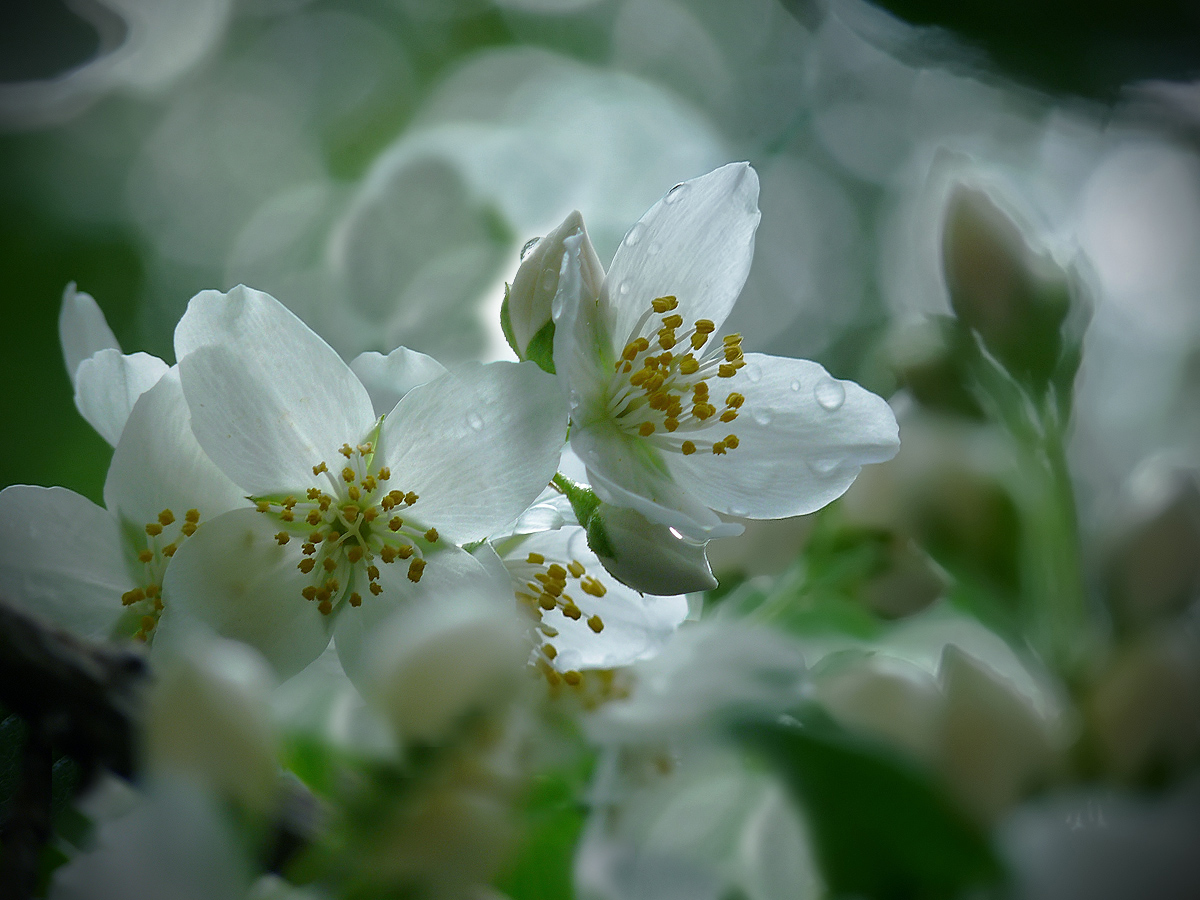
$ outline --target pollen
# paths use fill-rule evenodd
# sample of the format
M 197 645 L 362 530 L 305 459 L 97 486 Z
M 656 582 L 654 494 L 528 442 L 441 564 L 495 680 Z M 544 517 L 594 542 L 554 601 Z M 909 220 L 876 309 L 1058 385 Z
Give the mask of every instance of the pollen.
M 546 558 L 540 553 L 530 552 L 527 558 L 528 563 L 538 565 L 544 564 Z
M 279 545 L 286 545 L 290 540 L 290 536 L 287 532 L 281 531 L 275 535 L 275 539 Z
M 328 471 L 327 464 L 323 461 L 320 463 L 312 467 L 313 475 L 315 476 L 319 475 Z
M 652 300 L 652 307 L 655 313 L 661 314 L 676 309 L 678 305 L 677 298 L 673 295 L 668 295 Z
M 378 469 L 377 476 L 379 481 L 385 481 L 390 480 L 391 475 L 390 468 L 385 466 Z
M 573 560 L 568 564 L 567 569 L 572 576 L 579 579 L 586 571 L 585 567 L 577 560 Z
M 352 592 L 348 598 L 350 606 L 356 608 L 361 606 L 362 598 L 360 594 L 356 592 Z
M 170 509 L 165 509 L 160 512 L 157 518 L 160 524 L 165 527 L 175 522 L 175 517 Z
M 185 513 L 185 520 L 186 522 L 194 525 L 199 523 L 200 515 L 198 509 L 192 508 Z
M 681 446 L 681 451 L 683 455 L 690 455 L 696 452 L 695 444 L 689 440 L 685 440 Z
M 429 543 L 434 543 L 438 541 L 439 535 L 436 528 L 431 528 L 423 534 L 425 538 Z
M 145 531 L 148 536 L 157 536 L 162 534 L 163 530 L 163 526 L 155 521 L 154 523 L 150 523 L 145 526 Z
M 354 481 L 356 474 L 353 469 L 349 467 L 346 467 L 342 470 L 341 475 L 343 480 L 348 483 Z
M 603 584 L 595 578 L 589 576 L 582 579 L 580 585 L 581 589 L 586 593 L 595 597 L 602 597 L 608 592 Z
M 593 615 L 588 619 L 587 623 L 593 632 L 598 634 L 602 631 L 604 626 L 601 618 L 597 615 Z
M 411 561 L 407 575 L 408 579 L 415 583 L 420 581 L 426 564 L 424 559 L 416 558 Z
M 143 563 L 150 563 L 154 557 L 153 551 L 147 549 L 139 552 L 138 557 L 139 561 Z
M 647 421 L 642 423 L 639 427 L 638 431 L 641 436 L 645 437 L 654 433 L 655 429 L 655 425 L 651 422 Z

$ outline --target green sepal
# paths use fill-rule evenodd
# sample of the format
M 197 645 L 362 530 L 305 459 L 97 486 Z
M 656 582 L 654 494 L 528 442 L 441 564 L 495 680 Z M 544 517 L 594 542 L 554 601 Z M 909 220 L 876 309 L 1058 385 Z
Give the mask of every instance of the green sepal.
M 533 361 L 546 372 L 552 375 L 556 374 L 553 356 L 555 325 L 552 320 L 544 324 L 529 342 L 524 358 Z
M 519 348 L 513 331 L 509 306 L 509 301 L 511 285 L 506 282 L 504 292 L 504 298 L 502 302 L 500 313 L 500 322 L 503 334 L 508 344 L 518 358 L 518 359 L 525 359 Z
M 571 505 L 577 521 L 585 528 L 589 547 L 600 556 L 615 559 L 616 554 L 608 537 L 598 512 L 601 501 L 591 488 L 577 483 L 557 472 L 552 480 L 553 484 L 566 496 Z

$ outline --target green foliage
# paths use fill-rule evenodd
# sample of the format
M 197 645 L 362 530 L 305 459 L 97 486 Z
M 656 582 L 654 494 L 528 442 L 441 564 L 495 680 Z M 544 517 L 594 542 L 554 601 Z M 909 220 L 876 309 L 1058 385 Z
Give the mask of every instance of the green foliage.
M 549 374 L 556 374 L 553 356 L 553 350 L 555 326 L 553 321 L 549 321 L 534 335 L 526 349 L 525 358 L 533 361 L 541 368 Z
M 745 724 L 735 727 L 735 737 L 767 759 L 775 767 L 806 812 L 822 874 L 833 897 L 860 897 L 875 900 L 944 900 L 1001 883 L 1005 874 L 984 835 L 935 787 L 923 771 L 881 747 L 840 729 L 816 710 L 805 713 L 803 725 L 797 721 Z

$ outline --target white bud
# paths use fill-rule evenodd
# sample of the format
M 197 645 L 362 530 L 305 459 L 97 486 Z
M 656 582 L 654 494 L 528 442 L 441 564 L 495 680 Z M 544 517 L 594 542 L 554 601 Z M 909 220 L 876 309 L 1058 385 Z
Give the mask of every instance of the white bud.
M 670 526 L 651 522 L 635 510 L 601 503 L 592 519 L 598 518 L 608 543 L 608 548 L 598 547 L 589 534 L 589 543 L 609 573 L 628 586 L 644 593 L 659 595 L 672 595 L 712 589 L 718 586 L 706 557 L 707 542 L 692 541 Z M 601 549 L 611 549 L 612 555 L 606 555 Z

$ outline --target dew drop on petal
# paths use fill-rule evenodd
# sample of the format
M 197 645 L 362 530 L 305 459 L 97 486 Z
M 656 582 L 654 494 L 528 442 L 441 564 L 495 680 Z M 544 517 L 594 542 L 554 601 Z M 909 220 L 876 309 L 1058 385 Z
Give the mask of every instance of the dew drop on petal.
M 668 204 L 673 203 L 680 199 L 683 193 L 686 189 L 686 184 L 680 183 L 671 188 L 664 198 L 664 202 Z
M 829 475 L 838 465 L 838 460 L 834 458 L 821 458 L 823 459 L 810 460 L 809 465 L 812 470 L 819 475 Z
M 523 246 L 520 253 L 520 259 L 523 261 L 528 254 L 540 241 L 542 237 L 535 237 L 528 240 Z
M 639 240 L 644 229 L 641 223 L 635 223 L 626 235 L 624 239 L 624 243 L 629 246 L 636 244 Z
M 817 402 L 822 408 L 828 411 L 835 411 L 843 405 L 846 395 L 845 388 L 841 383 L 834 379 L 827 377 L 818 382 L 814 389 L 814 395 Z
M 759 382 L 762 376 L 761 368 L 756 363 L 748 363 L 744 369 L 744 373 L 748 380 L 755 383 Z
M 735 516 L 742 517 L 746 516 L 748 512 L 748 509 L 742 506 L 730 506 L 730 514 Z
M 549 291 L 555 287 L 557 277 L 557 273 L 552 270 L 548 270 L 543 274 L 542 281 L 543 289 Z
M 790 389 L 794 392 L 798 392 L 801 387 L 800 381 L 795 380 L 790 383 Z
M 621 296 L 624 296 L 628 294 L 630 290 L 630 286 L 628 281 L 622 281 L 618 287 L 618 291 Z
M 770 409 L 766 408 L 755 408 L 752 412 L 753 417 L 758 424 L 764 426 L 769 425 L 772 419 L 772 413 Z
M 657 241 L 652 241 L 647 247 L 646 253 L 651 256 L 656 255 L 661 251 L 661 243 Z
M 467 414 L 466 420 L 470 428 L 475 431 L 480 431 L 484 428 L 484 423 L 481 417 L 476 413 L 472 411 Z

